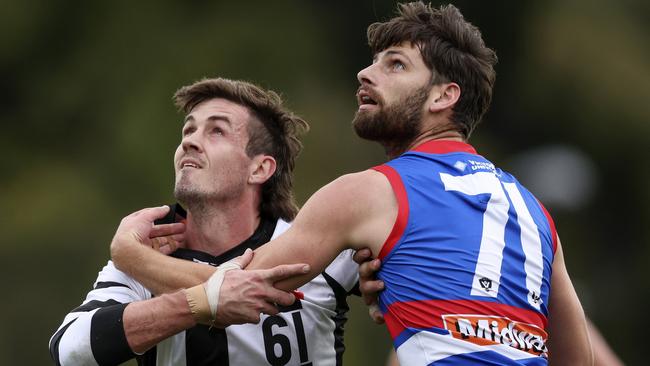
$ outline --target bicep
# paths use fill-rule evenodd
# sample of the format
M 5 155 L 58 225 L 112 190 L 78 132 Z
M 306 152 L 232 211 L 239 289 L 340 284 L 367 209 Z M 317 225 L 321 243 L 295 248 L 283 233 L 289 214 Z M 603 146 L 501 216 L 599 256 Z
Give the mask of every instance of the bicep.
M 350 239 L 352 231 L 359 223 L 358 215 L 354 208 L 350 207 L 349 189 L 348 182 L 339 179 L 322 188 L 311 197 L 300 211 L 291 227 L 283 234 L 256 250 L 253 260 L 247 269 L 268 269 L 282 264 L 305 263 L 310 265 L 310 272 L 305 275 L 279 282 L 276 287 L 289 290 L 294 289 L 307 282 L 323 271 L 336 257 L 340 252 L 353 245 Z

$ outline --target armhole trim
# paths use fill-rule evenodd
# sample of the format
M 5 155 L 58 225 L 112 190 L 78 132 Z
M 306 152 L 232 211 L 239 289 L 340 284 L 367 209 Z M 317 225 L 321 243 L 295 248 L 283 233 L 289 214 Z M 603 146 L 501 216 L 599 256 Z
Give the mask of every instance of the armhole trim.
M 543 211 L 543 212 L 546 217 L 550 227 L 552 237 L 553 247 L 553 252 L 555 255 L 557 248 L 557 246 L 558 236 L 554 222 L 551 216 L 543 204 L 538 200 L 538 202 Z
M 397 171 L 393 168 L 387 165 L 382 165 L 371 168 L 383 174 L 388 180 L 392 188 L 398 204 L 398 213 L 392 229 L 389 235 L 384 243 L 378 256 L 381 261 L 389 254 L 401 238 L 405 230 L 408 221 L 409 211 L 409 205 L 406 190 L 402 180 Z

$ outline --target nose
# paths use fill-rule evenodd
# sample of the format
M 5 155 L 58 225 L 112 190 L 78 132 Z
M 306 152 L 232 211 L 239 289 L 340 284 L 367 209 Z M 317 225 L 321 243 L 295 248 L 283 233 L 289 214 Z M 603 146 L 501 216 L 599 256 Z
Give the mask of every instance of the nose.
M 181 146 L 184 152 L 189 152 L 187 151 L 193 150 L 197 152 L 201 152 L 202 151 L 200 143 L 198 140 L 198 133 L 194 132 L 187 135 L 183 137 L 181 142 Z
M 372 71 L 374 64 L 372 64 L 358 72 L 357 77 L 358 80 L 361 85 L 367 84 L 374 85 L 372 74 Z

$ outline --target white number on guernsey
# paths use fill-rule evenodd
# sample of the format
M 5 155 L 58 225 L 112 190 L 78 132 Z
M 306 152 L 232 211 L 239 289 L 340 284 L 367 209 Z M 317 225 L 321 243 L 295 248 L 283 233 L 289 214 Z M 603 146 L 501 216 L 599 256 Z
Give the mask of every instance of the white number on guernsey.
M 525 258 L 524 267 L 526 275 L 526 287 L 528 291 L 528 301 L 536 310 L 540 308 L 541 298 L 540 298 L 543 269 L 541 243 L 537 227 L 516 184 L 512 183 L 502 183 L 492 172 L 480 172 L 472 174 L 457 176 L 440 173 L 446 191 L 456 191 L 468 195 L 491 194 L 483 216 L 483 228 L 479 253 L 473 279 L 471 295 L 480 296 L 497 297 L 499 289 L 503 256 L 503 251 L 505 247 L 505 228 L 508 221 L 508 211 L 510 207 L 509 198 L 517 215 L 517 222 L 521 232 L 521 241 Z

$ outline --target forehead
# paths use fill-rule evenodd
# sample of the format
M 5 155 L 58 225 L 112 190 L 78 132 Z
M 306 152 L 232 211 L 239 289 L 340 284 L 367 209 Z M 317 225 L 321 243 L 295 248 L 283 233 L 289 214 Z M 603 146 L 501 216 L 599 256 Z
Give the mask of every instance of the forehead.
M 250 116 L 248 108 L 239 104 L 223 98 L 214 98 L 202 102 L 196 105 L 185 118 L 185 122 L 192 121 L 203 121 L 217 119 L 226 120 L 234 126 L 247 126 Z

